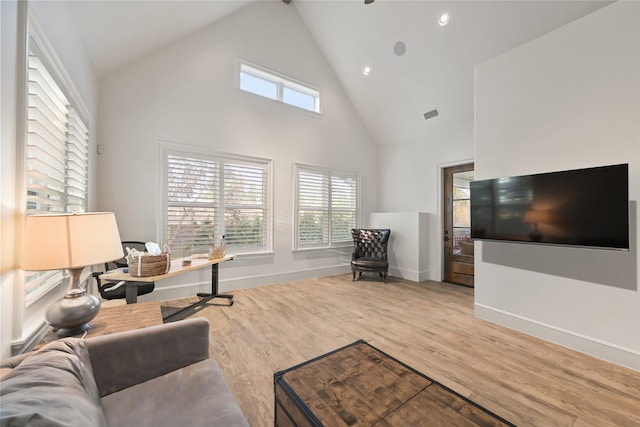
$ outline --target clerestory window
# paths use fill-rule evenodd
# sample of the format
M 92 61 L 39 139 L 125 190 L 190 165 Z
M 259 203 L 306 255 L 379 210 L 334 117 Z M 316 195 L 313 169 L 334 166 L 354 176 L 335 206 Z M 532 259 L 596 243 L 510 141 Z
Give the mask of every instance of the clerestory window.
M 241 90 L 299 108 L 316 113 L 320 113 L 320 94 L 318 90 L 310 86 L 279 75 L 276 73 L 256 66 L 241 62 L 240 64 L 239 87 Z

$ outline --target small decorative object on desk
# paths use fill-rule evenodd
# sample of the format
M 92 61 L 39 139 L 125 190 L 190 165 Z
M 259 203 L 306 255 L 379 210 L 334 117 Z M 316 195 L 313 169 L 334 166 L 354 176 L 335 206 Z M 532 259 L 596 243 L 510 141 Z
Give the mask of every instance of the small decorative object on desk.
M 166 252 L 157 255 L 153 255 L 147 252 L 142 252 L 135 249 L 127 248 L 128 253 L 127 258 L 130 274 L 135 277 L 145 277 L 169 273 L 170 265 L 170 254 Z
M 183 256 L 182 263 L 181 263 L 183 267 L 190 266 L 192 262 L 191 251 L 191 247 L 187 247 L 183 248 Z
M 209 247 L 209 260 L 222 259 L 225 255 L 226 244 L 224 242 L 224 236 L 220 239 L 214 239 L 214 245 Z

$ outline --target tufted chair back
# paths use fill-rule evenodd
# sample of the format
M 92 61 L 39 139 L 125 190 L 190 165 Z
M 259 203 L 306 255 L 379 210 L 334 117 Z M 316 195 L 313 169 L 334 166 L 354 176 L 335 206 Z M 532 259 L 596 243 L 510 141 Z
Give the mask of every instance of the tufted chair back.
M 354 245 L 352 259 L 363 258 L 375 258 L 387 261 L 387 247 L 390 234 L 390 229 L 351 229 Z
M 361 276 L 363 272 L 375 272 L 380 273 L 380 276 L 387 280 L 388 264 L 387 258 L 388 250 L 387 250 L 390 233 L 390 229 L 351 229 L 354 245 L 351 264 L 354 281 L 356 277 L 356 271 Z

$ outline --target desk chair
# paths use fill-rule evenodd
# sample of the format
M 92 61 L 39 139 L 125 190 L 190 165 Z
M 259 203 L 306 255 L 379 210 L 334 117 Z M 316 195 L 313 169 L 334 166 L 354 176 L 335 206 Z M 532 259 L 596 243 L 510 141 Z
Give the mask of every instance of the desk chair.
M 96 280 L 99 293 L 103 299 L 107 300 L 122 299 L 126 298 L 126 292 L 127 286 L 132 286 L 137 289 L 133 301 L 128 300 L 127 303 L 134 303 L 138 296 L 148 294 L 154 290 L 155 286 L 154 282 L 112 282 L 108 281 L 103 283 L 98 277 L 104 272 L 96 272 L 92 274 Z M 146 251 L 145 242 L 133 241 L 122 241 L 123 252 L 125 253 L 125 257 L 106 263 L 105 264 L 105 272 L 118 268 L 125 268 L 128 266 L 126 258 L 127 253 L 126 248 L 136 249 L 142 251 Z

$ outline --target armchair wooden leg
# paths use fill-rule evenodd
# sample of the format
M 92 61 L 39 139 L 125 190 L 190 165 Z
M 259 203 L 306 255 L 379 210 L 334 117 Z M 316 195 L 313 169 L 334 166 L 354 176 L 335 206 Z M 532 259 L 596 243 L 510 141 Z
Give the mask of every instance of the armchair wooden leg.
M 357 280 L 356 279 L 356 271 L 354 270 L 352 270 L 353 278 L 352 282 L 353 281 Z

